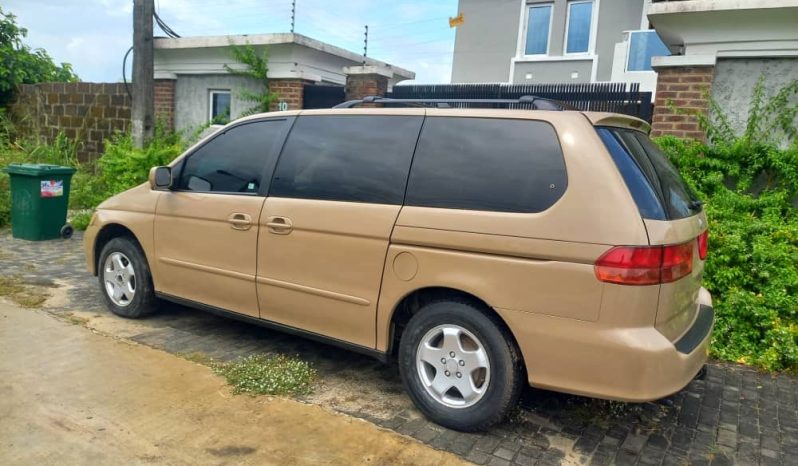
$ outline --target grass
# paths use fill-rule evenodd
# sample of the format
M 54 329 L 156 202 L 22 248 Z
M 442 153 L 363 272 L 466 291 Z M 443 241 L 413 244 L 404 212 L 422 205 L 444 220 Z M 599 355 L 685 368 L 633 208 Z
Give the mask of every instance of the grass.
M 42 306 L 49 296 L 41 287 L 36 287 L 26 284 L 18 278 L 11 276 L 0 276 L 0 296 L 6 297 L 18 304 L 24 307 L 31 308 L 37 308 Z
M 253 395 L 305 395 L 311 393 L 318 373 L 308 363 L 297 358 L 283 355 L 253 355 L 228 363 L 221 363 L 213 365 L 214 371 L 226 378 L 236 394 L 245 393 Z

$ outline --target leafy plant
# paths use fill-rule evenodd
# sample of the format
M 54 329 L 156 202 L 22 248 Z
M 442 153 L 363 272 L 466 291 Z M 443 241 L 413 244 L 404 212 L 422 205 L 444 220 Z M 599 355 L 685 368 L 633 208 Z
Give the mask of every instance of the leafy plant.
M 283 395 L 306 394 L 311 392 L 318 373 L 308 363 L 300 359 L 281 355 L 266 356 L 262 355 L 252 355 L 230 363 L 214 365 L 214 371 L 225 377 L 235 393 L 249 393 L 255 395 Z
M 70 64 L 66 63 L 56 65 L 46 51 L 42 49 L 33 49 L 22 41 L 27 35 L 27 29 L 17 26 L 15 14 L 3 12 L 0 7 L 0 107 L 5 107 L 11 99 L 13 93 L 20 84 L 26 84 L 44 82 L 73 82 L 78 80 Z
M 225 64 L 225 69 L 231 74 L 254 79 L 262 85 L 262 90 L 259 92 L 255 92 L 244 90 L 239 91 L 239 96 L 242 100 L 254 103 L 251 107 L 243 112 L 243 116 L 264 112 L 269 112 L 273 104 L 279 99 L 279 95 L 270 90 L 268 75 L 268 63 L 269 55 L 266 49 L 259 55 L 255 49 L 251 44 L 246 44 L 242 46 L 231 43 L 231 53 L 233 58 L 239 63 L 245 65 L 245 70 L 237 69 Z
M 750 111 L 744 131 L 737 135 L 716 103 L 711 102 L 712 116 L 700 118 L 712 144 L 680 140 L 668 135 L 657 140 L 691 186 L 707 201 L 706 210 L 710 225 L 710 250 L 706 265 L 705 285 L 712 292 L 717 319 L 711 350 L 714 357 L 756 365 L 771 370 L 794 370 L 798 365 L 798 209 L 798 143 L 795 120 L 798 113 L 795 97 L 798 93 L 798 81 L 788 84 L 769 99 L 765 97 L 764 80 L 760 79 L 754 90 Z

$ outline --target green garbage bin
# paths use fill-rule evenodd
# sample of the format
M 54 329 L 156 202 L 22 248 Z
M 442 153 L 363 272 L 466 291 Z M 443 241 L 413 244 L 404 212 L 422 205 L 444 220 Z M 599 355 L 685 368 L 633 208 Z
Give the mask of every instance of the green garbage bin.
M 17 238 L 35 241 L 71 237 L 72 227 L 66 224 L 66 219 L 71 180 L 75 170 L 69 167 L 45 164 L 11 164 L 3 170 L 9 174 L 12 200 L 11 211 L 12 235 Z

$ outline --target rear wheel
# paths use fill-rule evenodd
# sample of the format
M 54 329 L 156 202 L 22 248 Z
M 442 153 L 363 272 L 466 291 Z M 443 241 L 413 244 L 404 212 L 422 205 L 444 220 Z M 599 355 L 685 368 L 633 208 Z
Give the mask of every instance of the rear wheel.
M 523 385 L 520 359 L 512 339 L 501 323 L 473 304 L 454 300 L 433 302 L 423 307 L 411 318 L 401 338 L 399 354 L 400 370 L 405 387 L 417 407 L 430 419 L 449 428 L 465 431 L 483 430 L 504 418 L 517 402 Z
M 98 264 L 99 268 L 98 273 L 100 287 L 107 306 L 113 313 L 126 318 L 137 318 L 151 313 L 156 310 L 157 304 L 149 268 L 145 257 L 138 244 L 129 237 L 119 237 L 111 240 L 103 247 Z

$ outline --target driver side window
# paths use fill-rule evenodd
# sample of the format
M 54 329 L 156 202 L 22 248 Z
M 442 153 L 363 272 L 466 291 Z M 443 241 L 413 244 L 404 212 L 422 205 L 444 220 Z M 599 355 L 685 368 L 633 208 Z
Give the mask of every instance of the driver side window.
M 177 190 L 205 192 L 234 193 L 244 193 L 253 194 L 259 191 L 262 176 L 267 165 L 273 162 L 280 147 L 287 120 L 268 120 L 254 122 L 236 126 L 217 136 L 199 148 L 186 158 L 185 163 L 176 186 Z

